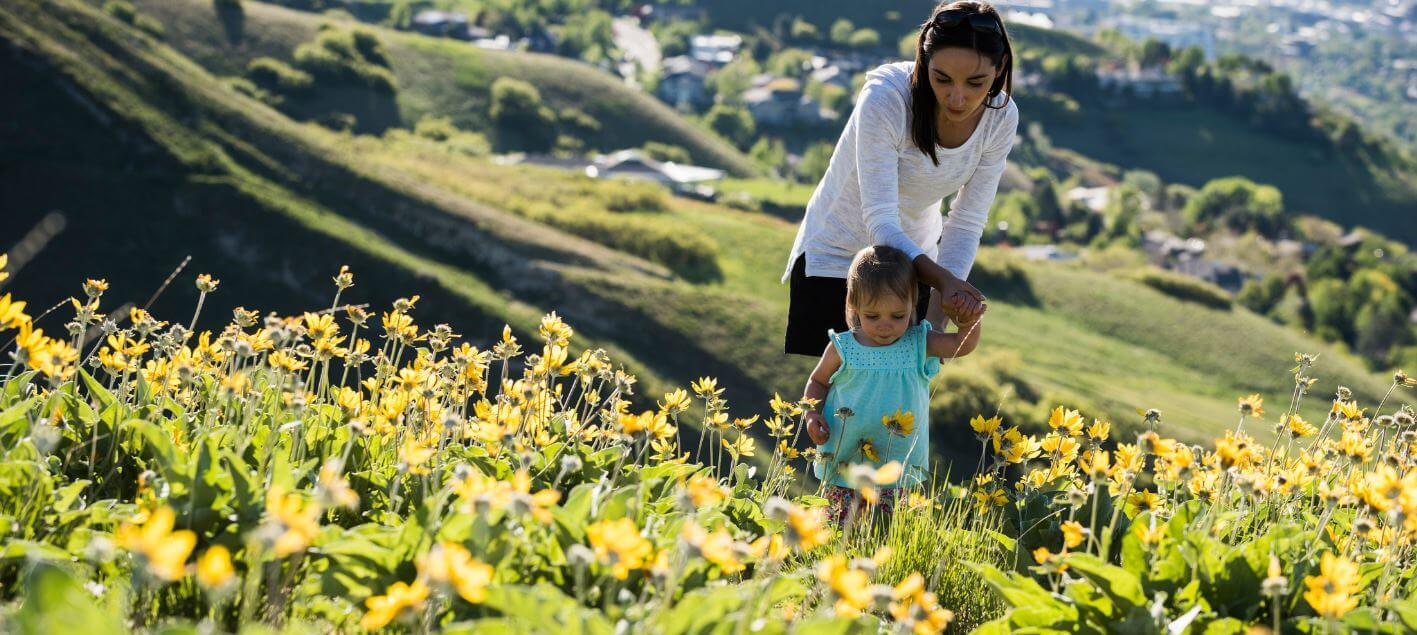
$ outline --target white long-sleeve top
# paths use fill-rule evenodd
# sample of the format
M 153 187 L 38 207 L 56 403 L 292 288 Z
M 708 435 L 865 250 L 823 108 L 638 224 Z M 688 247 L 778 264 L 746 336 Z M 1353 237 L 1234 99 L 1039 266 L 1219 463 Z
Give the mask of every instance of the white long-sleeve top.
M 870 72 L 836 146 L 827 170 L 808 203 L 781 281 L 788 281 L 793 263 L 801 253 L 807 255 L 806 276 L 845 278 L 856 251 L 876 243 L 901 248 L 911 259 L 924 253 L 961 279 L 967 278 L 1017 130 L 1018 108 L 1006 93 L 999 94 L 986 110 L 970 139 L 955 149 L 937 145 L 938 167 L 913 142 L 910 129 L 910 76 L 915 62 L 909 61 L 882 65 Z M 940 212 L 941 200 L 957 191 L 946 220 Z

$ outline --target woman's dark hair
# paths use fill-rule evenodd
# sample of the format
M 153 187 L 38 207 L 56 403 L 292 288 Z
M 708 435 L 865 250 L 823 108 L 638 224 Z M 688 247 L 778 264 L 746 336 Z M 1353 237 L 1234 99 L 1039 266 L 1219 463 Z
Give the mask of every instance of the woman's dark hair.
M 937 131 L 936 126 L 937 102 L 928 80 L 928 69 L 931 56 L 942 49 L 952 47 L 971 49 L 990 60 L 1000 72 L 990 88 L 984 106 L 990 108 L 1002 108 L 1007 104 L 991 105 L 1002 91 L 1012 92 L 1012 51 L 1010 41 L 1001 16 L 993 6 L 986 2 L 971 0 L 959 0 L 952 2 L 943 2 L 935 8 L 929 20 L 922 24 L 916 47 L 916 59 L 911 79 L 912 99 L 911 107 L 912 137 L 915 145 L 938 166 L 939 162 L 936 152 Z

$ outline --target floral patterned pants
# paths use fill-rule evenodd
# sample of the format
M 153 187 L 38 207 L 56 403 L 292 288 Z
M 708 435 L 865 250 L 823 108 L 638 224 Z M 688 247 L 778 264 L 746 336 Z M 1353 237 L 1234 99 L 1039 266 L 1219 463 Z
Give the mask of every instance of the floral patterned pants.
M 854 517 L 858 519 L 864 516 L 868 509 L 873 509 L 878 514 L 888 518 L 894 506 L 901 488 L 887 488 L 879 490 L 879 501 L 872 507 L 855 489 L 828 484 L 823 496 L 828 500 L 827 513 L 829 520 L 839 526 L 845 526 L 854 509 Z

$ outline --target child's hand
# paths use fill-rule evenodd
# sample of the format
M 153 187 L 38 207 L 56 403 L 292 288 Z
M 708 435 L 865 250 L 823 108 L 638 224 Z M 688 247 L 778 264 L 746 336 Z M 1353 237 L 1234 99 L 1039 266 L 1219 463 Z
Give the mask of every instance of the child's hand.
M 945 313 L 954 323 L 962 329 L 973 324 L 979 320 L 987 309 L 987 304 L 976 302 L 965 302 L 962 295 L 957 294 L 952 302 L 947 302 Z
M 814 410 L 809 410 L 805 415 L 805 422 L 807 431 L 809 436 L 816 445 L 823 445 L 830 439 L 830 430 L 821 412 Z

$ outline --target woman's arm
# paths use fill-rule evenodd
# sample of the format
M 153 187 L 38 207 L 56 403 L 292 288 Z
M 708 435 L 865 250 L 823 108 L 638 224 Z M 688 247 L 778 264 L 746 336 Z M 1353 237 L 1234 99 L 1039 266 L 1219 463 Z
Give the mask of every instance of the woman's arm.
M 981 156 L 980 162 L 968 181 L 963 185 L 951 203 L 949 213 L 944 224 L 939 250 L 938 263 L 958 278 L 967 278 L 973 264 L 989 211 L 996 196 L 999 182 L 1006 168 L 1006 160 L 1015 140 L 1019 114 L 1016 106 L 1011 102 L 1004 113 L 1004 121 L 993 132 Z
M 871 244 L 895 246 L 913 260 L 925 253 L 904 231 L 900 224 L 898 149 L 904 141 L 907 118 L 907 106 L 897 90 L 882 78 L 871 78 L 863 87 L 849 125 L 854 125 L 855 156 L 863 219 L 869 231 Z
M 976 317 L 973 321 L 966 321 L 958 324 L 959 331 L 955 333 L 943 333 L 936 331 L 930 331 L 926 341 L 927 355 L 943 359 L 948 359 L 968 355 L 976 348 L 982 331 L 982 320 Z
M 842 360 L 833 343 L 828 342 L 823 354 L 804 387 L 803 399 L 813 401 L 817 404 L 805 413 L 804 420 L 809 435 L 817 445 L 823 445 L 829 438 L 829 430 L 821 411 L 822 406 L 830 389 L 831 377 L 842 366 Z

